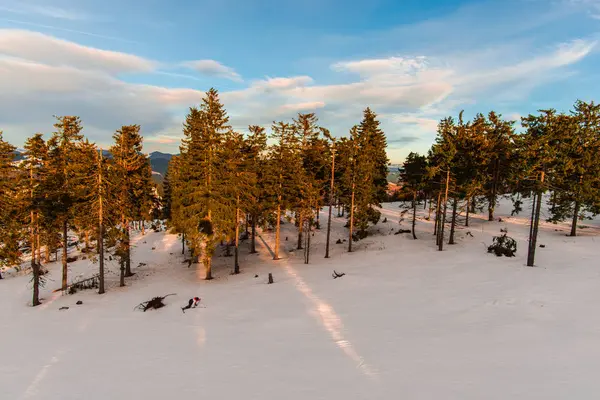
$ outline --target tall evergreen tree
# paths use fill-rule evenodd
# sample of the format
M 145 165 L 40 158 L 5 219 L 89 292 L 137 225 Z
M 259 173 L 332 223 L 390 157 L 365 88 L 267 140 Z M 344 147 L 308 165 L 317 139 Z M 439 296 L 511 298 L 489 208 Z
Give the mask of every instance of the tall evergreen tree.
M 223 161 L 220 157 L 222 152 L 225 140 L 232 132 L 227 113 L 218 96 L 218 92 L 214 89 L 210 89 L 206 94 L 199 108 L 191 108 L 184 125 L 184 138 L 181 149 L 183 182 L 181 187 L 183 199 L 182 215 L 185 219 L 182 224 L 186 235 L 189 239 L 195 256 L 199 256 L 201 251 L 207 280 L 212 279 L 211 263 L 216 244 L 227 234 L 227 225 L 230 220 L 231 216 L 224 193 L 223 182 Z
M 250 133 L 244 143 L 245 169 L 254 177 L 256 184 L 254 188 L 251 192 L 252 196 L 248 200 L 248 211 L 251 223 L 250 253 L 256 253 L 256 231 L 257 223 L 263 218 L 268 210 L 268 195 L 265 184 L 268 174 L 266 174 L 264 169 L 266 162 L 267 136 L 263 127 L 253 125 L 249 126 Z
M 278 261 L 279 257 L 280 237 L 280 226 L 282 214 L 286 212 L 294 203 L 299 185 L 297 181 L 298 177 L 297 171 L 300 171 L 302 167 L 302 161 L 298 153 L 298 145 L 293 126 L 283 122 L 273 123 L 271 137 L 275 142 L 270 148 L 265 170 L 265 189 L 269 196 L 266 200 L 271 207 L 271 209 L 274 214 L 275 236 L 275 245 L 273 259 Z
M 130 125 L 121 128 L 113 135 L 114 143 L 110 150 L 113 158 L 115 183 L 120 189 L 120 194 L 117 203 L 120 216 L 120 225 L 121 233 L 119 238 L 117 254 L 120 260 L 121 268 L 120 285 L 125 286 L 124 278 L 133 275 L 131 267 L 130 224 L 139 217 L 140 213 L 141 200 L 147 191 L 147 187 L 150 183 L 147 178 L 147 174 L 149 166 L 149 160 L 142 152 L 142 138 L 139 125 Z
M 387 175 L 389 162 L 386 153 L 386 141 L 385 136 L 379 125 L 376 114 L 368 108 L 363 112 L 363 119 L 357 128 L 354 140 L 358 149 L 356 157 L 356 169 L 354 175 L 354 223 L 357 229 L 355 239 L 361 239 L 366 237 L 369 223 L 375 224 L 379 221 L 381 213 L 373 207 L 381 207 L 381 202 L 387 198 Z
M 600 105 L 578 101 L 575 106 L 571 116 L 565 116 L 560 129 L 554 129 L 557 141 L 557 158 L 551 178 L 553 189 L 553 194 L 550 220 L 555 222 L 562 221 L 571 216 L 571 229 L 570 236 L 577 236 L 577 223 L 588 215 L 594 215 L 600 212 L 600 164 L 597 159 L 600 152 Z
M 41 134 L 38 133 L 26 140 L 25 147 L 24 161 L 20 164 L 23 171 L 21 175 L 21 181 L 24 187 L 24 209 L 25 219 L 29 218 L 29 246 L 31 249 L 31 266 L 33 278 L 33 295 L 32 306 L 41 305 L 39 296 L 41 261 L 38 250 L 39 245 L 40 225 L 39 221 L 42 217 L 42 202 L 44 197 L 43 184 L 47 178 L 48 152 L 48 148 Z
M 560 124 L 566 122 L 566 116 L 559 116 L 554 109 L 540 111 L 540 115 L 530 115 L 522 119 L 522 124 L 526 131 L 519 143 L 522 147 L 519 152 L 521 156 L 520 165 L 522 179 L 520 180 L 518 190 L 525 196 L 533 196 L 533 202 L 529 241 L 527 266 L 534 266 L 542 199 L 542 195 L 547 191 L 547 173 L 552 171 L 557 158 L 558 143 L 556 134 Z
M 73 218 L 73 209 L 80 199 L 81 194 L 76 189 L 79 185 L 78 165 L 81 161 L 81 147 L 83 142 L 82 127 L 79 117 L 73 116 L 57 117 L 57 122 L 54 126 L 56 130 L 48 142 L 48 150 L 49 156 L 48 171 L 49 175 L 46 184 L 47 194 L 44 205 L 46 215 L 51 219 L 57 219 L 62 224 L 62 289 L 66 291 L 67 285 L 68 265 L 67 261 L 68 255 L 68 238 L 69 226 Z
M 486 145 L 484 154 L 486 158 L 483 171 L 485 176 L 484 194 L 488 202 L 488 220 L 493 222 L 495 208 L 500 194 L 504 194 L 508 189 L 508 185 L 515 159 L 513 152 L 514 146 L 514 130 L 512 121 L 503 120 L 502 116 L 492 111 L 488 115 L 488 121 L 485 128 L 485 135 Z
M 419 193 L 425 186 L 427 170 L 427 158 L 416 153 L 410 152 L 403 164 L 403 168 L 399 178 L 402 185 L 402 190 L 411 194 L 413 199 L 412 202 L 413 213 L 412 222 L 412 233 L 415 240 L 417 239 L 415 230 L 417 203 Z
M 15 218 L 17 210 L 16 197 L 17 191 L 16 184 L 17 172 L 13 163 L 15 156 L 15 147 L 3 140 L 2 131 L 0 131 L 0 235 L 2 238 L 0 245 L 0 266 L 7 265 L 13 265 L 19 263 L 21 254 L 19 248 L 21 227 L 17 219 Z

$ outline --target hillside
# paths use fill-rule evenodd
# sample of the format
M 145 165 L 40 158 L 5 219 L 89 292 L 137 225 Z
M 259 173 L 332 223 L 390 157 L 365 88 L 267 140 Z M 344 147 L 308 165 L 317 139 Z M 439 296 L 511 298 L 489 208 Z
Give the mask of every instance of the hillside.
M 207 282 L 201 267 L 187 268 L 177 236 L 163 233 L 136 234 L 133 255 L 136 274 L 124 289 L 116 287 L 118 265 L 109 261 L 109 289 L 102 297 L 89 290 L 66 297 L 51 293 L 60 283 L 60 265 L 51 264 L 42 307 L 30 308 L 29 276 L 10 276 L 0 282 L 0 318 L 2 366 L 0 381 L 6 399 L 31 398 L 55 400 L 67 397 L 94 400 L 117 398 L 164 399 L 172 396 L 229 399 L 393 399 L 401 392 L 406 398 L 475 400 L 591 398 L 600 388 L 595 372 L 600 366 L 600 354 L 595 350 L 600 323 L 597 260 L 600 252 L 594 244 L 600 231 L 600 220 L 585 223 L 581 238 L 565 237 L 566 227 L 542 223 L 536 268 L 525 267 L 528 215 L 511 217 L 506 203 L 498 211 L 504 222 L 487 222 L 484 215 L 474 217 L 470 228 L 459 227 L 457 244 L 440 253 L 433 248 L 432 223 L 422 218 L 417 223 L 418 241 L 413 241 L 410 235 L 394 235 L 400 216 L 399 204 L 386 204 L 383 211 L 388 220 L 373 229 L 374 235 L 358 243 L 354 254 L 345 253 L 345 244 L 333 244 L 332 259 L 323 259 L 324 230 L 315 232 L 311 265 L 302 264 L 302 252 L 294 251 L 294 224 L 283 224 L 282 261 L 271 261 L 273 234 L 264 232 L 258 243 L 260 255 L 248 255 L 248 243 L 241 244 L 241 275 L 229 276 L 232 258 L 215 256 L 215 280 Z M 518 241 L 517 258 L 498 258 L 485 252 L 484 243 L 489 243 L 503 228 Z M 132 308 L 153 296 L 171 294 L 164 309 L 143 313 Z M 70 264 L 71 280 L 91 276 L 97 268 L 86 259 Z M 333 218 L 333 241 L 347 237 L 343 218 Z M 183 313 L 180 309 L 194 295 L 202 297 L 201 307 Z M 44 340 L 29 341 L 31 331 L 44 331 Z M 276 284 L 266 285 L 267 273 L 272 273 Z M 347 274 L 332 280 L 332 270 Z M 321 223 L 325 226 L 327 212 L 321 212 Z M 400 224 L 404 229 L 411 224 L 407 219 Z

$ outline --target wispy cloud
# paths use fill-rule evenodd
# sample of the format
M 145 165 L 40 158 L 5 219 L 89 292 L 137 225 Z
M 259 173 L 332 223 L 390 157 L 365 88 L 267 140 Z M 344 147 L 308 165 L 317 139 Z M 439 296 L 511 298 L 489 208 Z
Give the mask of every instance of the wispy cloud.
M 35 15 L 57 19 L 69 20 L 73 21 L 77 20 L 80 21 L 89 19 L 88 15 L 79 11 L 61 8 L 45 5 L 40 5 L 19 3 L 15 2 L 15 5 L 7 6 L 0 5 L 0 11 L 8 12 L 9 13 L 30 16 Z
M 242 78 L 234 69 L 224 65 L 214 60 L 207 59 L 205 60 L 198 60 L 185 62 L 181 65 L 194 70 L 208 76 L 212 76 L 225 78 L 234 81 L 238 82 L 242 82 L 244 80 Z
M 19 20 L 3 18 L 0 18 L 0 21 L 37 28 L 41 28 L 83 35 L 97 38 L 116 41 L 133 44 L 139 44 L 138 42 L 130 40 L 123 38 L 100 34 L 95 33 L 91 32 L 71 29 L 50 25 L 35 23 Z
M 81 45 L 40 33 L 23 30 L 5 29 L 0 29 L 0 53 L 10 56 L 51 65 L 66 65 L 84 69 L 101 70 L 108 73 L 131 72 L 149 72 L 156 68 L 155 62 L 130 54 L 112 51 L 102 50 Z

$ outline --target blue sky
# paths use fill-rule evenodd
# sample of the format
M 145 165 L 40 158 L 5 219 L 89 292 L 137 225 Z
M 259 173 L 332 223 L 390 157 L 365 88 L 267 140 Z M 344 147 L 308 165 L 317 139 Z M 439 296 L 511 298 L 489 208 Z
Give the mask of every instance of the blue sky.
M 248 124 L 270 125 L 273 120 L 291 119 L 298 112 L 316 112 L 322 124 L 338 136 L 346 135 L 351 126 L 360 121 L 362 109 L 369 106 L 378 113 L 388 138 L 390 160 L 398 163 L 410 151 L 426 152 L 435 136 L 436 123 L 444 116 L 457 114 L 463 108 L 467 117 L 494 109 L 512 120 L 547 106 L 567 111 L 577 99 L 592 100 L 600 87 L 598 45 L 600 26 L 600 0 L 515 0 L 493 1 L 433 0 L 372 0 L 368 1 L 316 0 L 226 0 L 212 1 L 120 0 L 0 0 L 0 128 L 7 139 L 19 147 L 32 132 L 52 133 L 53 115 L 81 115 L 86 135 L 102 146 L 110 144 L 112 133 L 123 124 L 142 124 L 146 150 L 178 151 L 182 122 L 188 107 L 199 103 L 204 90 L 215 86 L 220 92 L 235 129 L 244 131 Z

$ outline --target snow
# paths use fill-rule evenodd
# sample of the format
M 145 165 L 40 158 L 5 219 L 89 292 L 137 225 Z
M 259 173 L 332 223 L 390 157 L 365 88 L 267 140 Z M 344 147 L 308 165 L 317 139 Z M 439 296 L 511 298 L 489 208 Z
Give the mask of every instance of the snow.
M 510 218 L 509 206 L 504 202 L 497 212 L 504 222 L 486 222 L 484 214 L 471 218 L 471 227 L 457 230 L 457 244 L 436 252 L 430 221 L 418 220 L 416 242 L 410 234 L 395 235 L 401 210 L 397 204 L 386 204 L 383 211 L 389 222 L 378 224 L 372 236 L 358 243 L 351 255 L 335 240 L 345 238 L 344 218 L 334 218 L 331 259 L 323 259 L 327 212 L 320 213 L 322 229 L 313 236 L 311 265 L 304 265 L 301 251 L 291 252 L 296 242 L 293 223 L 283 224 L 281 260 L 272 262 L 267 245 L 273 246 L 274 234 L 265 232 L 257 242 L 260 255 L 248 255 L 248 243 L 242 244 L 241 275 L 229 275 L 233 258 L 215 257 L 215 281 L 204 281 L 202 268 L 187 268 L 177 236 L 158 232 L 135 235 L 134 277 L 128 279 L 126 288 L 118 288 L 118 268 L 109 261 L 108 290 L 102 297 L 90 290 L 68 296 L 50 292 L 60 285 L 60 264 L 51 264 L 42 307 L 30 308 L 29 276 L 18 275 L 0 281 L 0 385 L 3 399 L 163 399 L 167 398 L 260 399 L 574 399 L 592 398 L 600 389 L 596 373 L 600 366 L 600 314 L 596 311 L 600 298 L 598 265 L 600 220 L 582 222 L 581 237 L 569 238 L 567 226 L 542 223 L 538 243 L 547 245 L 537 249 L 536 268 L 526 267 L 528 203 L 522 216 Z M 498 258 L 485 252 L 485 247 L 503 227 L 518 241 L 517 258 Z M 138 303 L 169 292 L 164 309 L 144 313 L 132 310 Z M 87 259 L 69 264 L 73 280 L 93 275 L 97 270 Z M 201 307 L 182 313 L 180 308 L 195 294 L 202 298 Z M 272 272 L 276 283 L 267 286 L 267 273 Z M 410 228 L 410 217 L 407 213 L 401 227 Z M 333 280 L 332 269 L 347 275 Z

